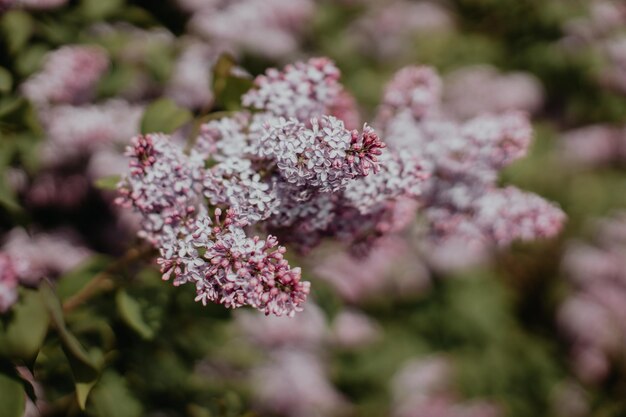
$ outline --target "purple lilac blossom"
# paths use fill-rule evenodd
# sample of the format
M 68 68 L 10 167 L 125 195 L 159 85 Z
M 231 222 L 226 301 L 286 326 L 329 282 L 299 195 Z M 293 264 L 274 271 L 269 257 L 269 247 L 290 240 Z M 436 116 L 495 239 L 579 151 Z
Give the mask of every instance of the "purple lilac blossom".
M 35 286 L 45 277 L 58 276 L 76 267 L 84 261 L 91 255 L 91 251 L 85 247 L 77 243 L 75 238 L 70 234 L 60 231 L 52 234 L 38 233 L 29 236 L 23 229 L 13 229 L 6 237 L 1 251 L 10 257 L 15 272 L 21 284 Z
M 109 59 L 105 50 L 93 45 L 75 45 L 71 46 L 65 46 L 57 50 L 50 52 L 45 56 L 42 70 L 25 81 L 21 87 L 22 93 L 30 100 L 38 105 L 55 104 L 80 104 L 88 102 L 92 97 L 97 83 L 109 67 Z
M 348 309 L 340 312 L 335 318 L 332 325 L 332 340 L 333 344 L 345 349 L 358 349 L 370 345 L 375 342 L 380 338 L 382 332 L 381 328 L 374 320 L 363 313 L 353 309 Z
M 626 295 L 626 265 L 624 261 L 626 252 L 626 215 L 620 212 L 611 218 L 602 219 L 595 224 L 595 235 L 591 242 L 573 241 L 565 252 L 562 268 L 572 285 L 572 292 L 559 309 L 558 322 L 563 333 L 573 344 L 571 354 L 574 369 L 581 380 L 587 383 L 598 384 L 607 378 L 612 369 L 619 371 L 618 365 L 625 352 L 623 342 L 626 337 L 626 308 L 624 302 Z
M 82 156 L 88 156 L 99 150 L 114 147 L 111 145 L 123 143 L 133 136 L 139 133 L 140 121 L 144 111 L 144 106 L 131 104 L 123 100 L 113 99 L 100 104 L 80 106 L 61 105 L 40 109 L 40 117 L 47 135 L 47 140 L 43 143 L 40 151 L 42 159 L 46 165 L 51 166 L 61 165 L 69 160 Z
M 392 152 L 412 153 L 421 160 L 431 175 L 423 184 L 421 200 L 423 216 L 428 222 L 425 246 L 430 251 L 442 250 L 447 253 L 456 248 L 463 247 L 459 243 L 465 242 L 478 259 L 489 246 L 505 246 L 516 240 L 529 240 L 552 237 L 560 231 L 565 215 L 558 207 L 531 193 L 525 193 L 513 187 L 500 188 L 497 184 L 498 172 L 526 154 L 531 140 L 532 128 L 525 114 L 517 111 L 481 115 L 460 123 L 439 114 L 441 84 L 433 70 L 422 67 L 410 67 L 401 70 L 389 84 L 378 116 L 379 127 Z M 450 257 L 434 255 L 434 259 Z
M 177 59 L 171 77 L 168 81 L 165 91 L 165 95 L 171 98 L 179 105 L 192 109 L 205 109 L 211 105 L 213 101 L 212 82 L 212 73 L 211 68 L 218 58 L 218 53 L 214 48 L 197 40 L 189 40 Z
M 287 65 L 282 71 L 275 69 L 270 69 L 255 79 L 255 89 L 251 90 L 242 97 L 242 105 L 255 109 L 262 109 L 276 117 L 295 118 L 302 122 L 307 122 L 314 117 L 319 117 L 329 113 L 328 109 L 335 103 L 342 89 L 341 83 L 339 85 L 340 72 L 333 62 L 326 58 L 313 58 L 306 62 L 299 62 Z
M 289 349 L 272 351 L 268 362 L 253 369 L 251 376 L 255 408 L 264 413 L 269 413 L 289 417 L 311 417 L 323 415 L 334 415 L 345 413 L 349 408 L 349 404 L 342 394 L 329 382 L 328 373 L 323 359 L 312 353 L 306 351 Z
M 183 8 L 193 12 L 188 25 L 189 31 L 205 38 L 222 49 L 230 50 L 236 53 L 246 52 L 274 59 L 283 58 L 297 51 L 302 30 L 313 17 L 315 6 L 313 0 L 229 0 L 201 2 L 190 0 L 179 0 Z
M 284 257 L 285 248 L 278 245 L 276 238 L 271 235 L 264 239 L 247 236 L 243 228 L 250 223 L 249 213 L 237 213 L 241 206 L 228 207 L 225 217 L 221 218 L 221 209 L 216 208 L 214 219 L 207 213 L 203 196 L 204 192 L 226 204 L 233 204 L 233 194 L 220 194 L 216 181 L 224 181 L 222 186 L 233 188 L 234 184 L 226 171 L 219 174 L 212 170 L 209 175 L 205 172 L 203 159 L 193 150 L 188 156 L 164 134 L 154 134 L 135 137 L 126 154 L 131 157 L 131 173 L 120 185 L 119 204 L 133 207 L 143 215 L 141 235 L 159 249 L 160 255 L 158 261 L 165 279 L 173 278 L 175 286 L 190 282 L 196 286 L 196 301 L 220 303 L 231 309 L 247 304 L 268 314 L 291 316 L 299 311 L 309 291 L 309 283 L 301 281 L 300 268 L 291 269 Z M 247 185 L 239 181 L 238 186 Z M 249 205 L 250 201 L 241 201 Z
M 623 127 L 619 127 L 608 125 L 591 125 L 564 132 L 561 137 L 559 145 L 560 149 L 559 155 L 561 155 L 564 161 L 576 168 L 587 168 L 602 167 L 623 164 L 626 160 L 626 129 Z

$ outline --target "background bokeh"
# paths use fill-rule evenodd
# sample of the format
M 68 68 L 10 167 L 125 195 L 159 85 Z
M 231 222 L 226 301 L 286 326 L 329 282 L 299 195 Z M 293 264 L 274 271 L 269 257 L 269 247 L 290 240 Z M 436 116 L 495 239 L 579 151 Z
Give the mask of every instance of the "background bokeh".
M 16 264 L 21 282 L 0 281 L 0 416 L 189 417 L 222 416 L 567 417 L 626 416 L 626 2 L 617 0 L 159 0 L 0 0 L 0 277 Z M 443 253 L 420 246 L 422 221 L 419 217 L 404 235 L 387 239 L 364 259 L 354 259 L 330 242 L 306 256 L 288 255 L 313 285 L 304 311 L 293 318 L 266 317 L 250 310 L 194 303 L 194 288 L 161 282 L 158 268 L 137 236 L 137 219 L 114 203 L 116 182 L 129 164 L 122 151 L 135 133 L 164 130 L 191 137 L 201 123 L 237 107 L 252 78 L 268 69 L 316 56 L 330 57 L 342 72 L 341 82 L 356 100 L 361 120 L 373 120 L 386 83 L 405 65 L 431 65 L 444 79 L 442 112 L 459 122 L 481 114 L 518 110 L 531 114 L 535 137 L 528 156 L 503 170 L 499 184 L 515 185 L 559 204 L 568 218 L 559 236 L 476 254 L 461 245 Z

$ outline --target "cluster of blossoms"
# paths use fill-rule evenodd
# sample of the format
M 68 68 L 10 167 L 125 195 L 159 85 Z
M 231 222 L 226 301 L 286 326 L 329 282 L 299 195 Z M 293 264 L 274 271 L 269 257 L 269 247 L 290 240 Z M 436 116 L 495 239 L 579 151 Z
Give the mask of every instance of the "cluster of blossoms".
M 159 262 L 165 279 L 173 278 L 176 286 L 190 281 L 195 284 L 197 292 L 196 300 L 205 303 L 209 301 L 221 303 L 230 308 L 250 305 L 267 313 L 292 315 L 299 310 L 309 291 L 309 283 L 301 281 L 299 268 L 291 269 L 283 256 L 285 249 L 277 245 L 277 239 L 271 235 L 264 239 L 247 237 L 244 227 L 248 224 L 245 218 L 238 217 L 236 209 L 229 208 L 223 220 L 221 208 L 217 208 L 213 219 L 207 210 L 204 200 L 204 160 L 194 151 L 187 155 L 165 135 L 156 134 L 136 137 L 128 151 L 131 161 L 131 172 L 121 187 L 120 204 L 131 205 L 143 215 L 141 235 L 160 250 Z
M 282 58 L 297 51 L 302 30 L 312 19 L 316 4 L 311 0 L 215 0 L 209 1 L 187 0 L 177 0 L 182 8 L 192 13 L 188 26 L 190 32 L 205 38 L 221 48 L 236 53 L 243 51 L 250 52 L 269 58 L 275 59 Z
M 410 360 L 394 377 L 392 384 L 393 405 L 392 416 L 397 417 L 417 417 L 426 416 L 449 417 L 497 417 L 502 415 L 501 411 L 496 405 L 486 401 L 475 401 L 469 402 L 459 399 L 453 388 L 453 365 L 447 358 L 439 356 Z
M 219 302 L 229 307 L 251 305 L 267 313 L 291 315 L 300 309 L 310 285 L 300 281 L 300 270 L 290 268 L 283 258 L 284 250 L 272 235 L 265 239 L 247 237 L 245 228 L 262 228 L 293 243 L 301 250 L 309 250 L 325 236 L 336 236 L 352 243 L 374 237 L 393 220 L 393 199 L 407 192 L 402 188 L 408 183 L 416 195 L 415 184 L 423 180 L 418 166 L 404 167 L 404 160 L 389 157 L 389 167 L 381 169 L 378 159 L 385 145 L 367 124 L 362 132 L 346 130 L 343 121 L 324 113 L 333 108 L 334 99 L 345 93 L 338 82 L 339 71 L 327 59 L 313 59 L 308 62 L 287 66 L 283 72 L 272 70 L 256 79 L 256 87 L 243 97 L 242 103 L 256 112 L 243 112 L 205 124 L 194 148 L 187 155 L 165 136 L 157 134 L 137 137 L 128 153 L 132 158 L 130 175 L 121 187 L 120 203 L 134 206 L 144 217 L 142 235 L 162 251 L 159 261 L 166 278 L 173 276 L 176 285 L 191 281 L 196 285 L 198 300 Z M 379 179 L 372 187 L 347 191 L 349 183 L 385 172 L 392 179 L 403 170 L 414 176 L 413 180 L 391 181 L 386 185 Z M 376 199 L 363 200 L 358 207 L 351 202 L 360 193 L 367 196 L 367 192 L 376 193 Z M 205 198 L 217 211 L 217 219 L 213 222 L 205 206 Z M 209 169 L 204 168 L 207 157 L 217 162 Z M 390 198 L 382 201 L 378 194 L 386 192 Z M 219 218 L 223 209 L 226 214 L 223 224 Z
M 30 237 L 23 229 L 14 229 L 6 236 L 4 244 L 0 250 L 0 312 L 5 313 L 18 299 L 18 286 L 22 285 L 32 287 L 37 286 L 42 279 L 48 277 L 55 277 L 76 267 L 90 256 L 91 252 L 82 246 L 74 243 L 72 237 L 61 232 L 53 234 L 36 234 Z
M 582 242 L 572 242 L 566 251 L 563 262 L 563 269 L 574 288 L 573 292 L 560 308 L 558 317 L 560 326 L 564 334 L 573 342 L 572 357 L 575 371 L 582 380 L 589 383 L 602 383 L 613 371 L 623 374 L 624 343 L 626 336 L 626 308 L 624 301 L 626 294 L 626 214 L 620 213 L 611 218 L 600 220 L 595 226 L 595 235 L 592 243 Z
M 505 246 L 516 240 L 529 240 L 550 237 L 559 232 L 565 217 L 560 209 L 540 197 L 511 186 L 500 188 L 497 184 L 498 172 L 527 153 L 533 131 L 526 115 L 517 111 L 481 115 L 460 123 L 441 116 L 440 100 L 440 81 L 434 71 L 423 67 L 409 67 L 399 71 L 387 88 L 380 111 L 378 128 L 391 149 L 416 157 L 423 161 L 432 175 L 424 184 L 421 198 L 422 212 L 427 222 L 428 242 L 441 253 L 460 244 L 465 248 L 465 253 L 479 253 L 491 245 Z
M 187 153 L 162 134 L 136 137 L 127 154 L 132 158 L 130 176 L 122 183 L 120 203 L 134 207 L 143 215 L 142 235 L 161 251 L 160 263 L 165 278 L 173 277 L 176 284 L 194 282 L 201 302 L 214 301 L 232 308 L 248 304 L 268 313 L 291 314 L 300 309 L 310 284 L 300 282 L 300 270 L 289 268 L 274 235 L 303 253 L 311 250 L 327 237 L 348 244 L 354 254 L 365 255 L 381 237 L 401 231 L 413 221 L 419 203 L 430 226 L 429 236 L 434 244 L 455 239 L 471 246 L 507 245 L 517 239 L 528 240 L 557 234 L 564 216 L 560 210 L 539 197 L 511 187 L 496 187 L 497 171 L 526 153 L 532 131 L 525 117 L 519 113 L 481 116 L 461 124 L 438 118 L 441 82 L 430 68 L 408 68 L 401 71 L 386 90 L 378 121 L 393 148 L 388 151 L 373 129 L 365 124 L 361 132 L 346 129 L 344 122 L 331 113 L 339 107 L 343 114 L 353 114 L 335 102 L 345 103 L 346 90 L 338 83 L 339 71 L 328 59 L 316 58 L 277 70 L 273 69 L 255 79 L 255 87 L 242 97 L 243 110 L 204 124 L 193 148 Z M 267 239 L 246 237 L 252 228 L 271 233 Z M 205 203 L 218 209 L 215 222 L 210 216 Z M 205 168 L 208 158 L 215 163 Z M 227 214 L 222 224 L 221 212 Z
M 96 84 L 109 67 L 109 60 L 105 50 L 95 46 L 66 46 L 47 54 L 44 61 L 42 70 L 26 81 L 21 87 L 22 94 L 33 102 L 42 105 L 59 103 L 80 104 L 87 102 L 92 98 Z
M 562 155 L 565 161 L 573 166 L 590 168 L 612 166 L 622 166 L 626 160 L 626 129 L 623 127 L 617 127 L 609 125 L 591 125 L 568 131 L 563 134 L 560 141 L 560 150 L 559 155 Z

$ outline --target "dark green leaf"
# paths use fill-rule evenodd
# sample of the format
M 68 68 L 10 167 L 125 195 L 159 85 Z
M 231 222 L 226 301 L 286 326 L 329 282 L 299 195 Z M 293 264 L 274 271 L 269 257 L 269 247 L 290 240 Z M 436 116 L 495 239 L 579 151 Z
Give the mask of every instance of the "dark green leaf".
M 76 293 L 92 280 L 94 276 L 107 268 L 112 261 L 109 257 L 102 255 L 94 255 L 80 265 L 61 277 L 58 281 L 57 288 L 57 296 L 63 301 L 70 297 Z
M 16 198 L 15 194 L 5 183 L 3 178 L 0 178 L 0 206 L 10 212 L 17 212 L 21 210 L 21 207 L 18 202 Z
M 116 13 L 123 5 L 123 0 L 109 0 L 105 1 L 99 0 L 82 0 L 80 6 L 80 12 L 88 21 L 99 21 L 110 17 Z
M 252 80 L 244 77 L 233 75 L 236 67 L 234 59 L 228 54 L 222 54 L 215 65 L 213 71 L 213 88 L 216 99 L 216 104 L 221 107 L 227 110 L 237 110 L 241 108 L 241 96 L 253 86 Z
M 33 361 L 39 351 L 48 330 L 49 318 L 48 312 L 39 293 L 33 290 L 25 290 L 21 292 L 19 302 L 13 306 L 11 317 L 1 340 L 2 350 L 11 357 L 23 359 L 29 362 Z
M 0 93 L 7 93 L 11 91 L 12 87 L 12 76 L 10 72 L 4 68 L 0 66 Z
M 28 47 L 24 50 L 20 52 L 15 61 L 15 68 L 18 73 L 23 76 L 27 76 L 37 71 L 40 67 L 42 63 L 44 55 L 48 52 L 48 47 L 41 44 L 35 44 Z
M 119 314 L 127 325 L 136 332 L 143 338 L 149 340 L 154 337 L 154 330 L 148 325 L 144 319 L 139 302 L 133 298 L 124 290 L 119 290 L 116 296 L 116 301 Z
M 156 132 L 167 133 L 171 133 L 192 119 L 192 114 L 186 109 L 180 107 L 170 99 L 159 99 L 151 104 L 146 110 L 143 117 L 141 125 L 141 129 L 143 133 L 151 133 Z
M 56 328 L 62 343 L 63 349 L 71 367 L 74 378 L 78 403 L 82 410 L 84 408 L 89 394 L 96 382 L 99 374 L 100 364 L 94 354 L 88 354 L 77 339 L 66 327 L 60 302 L 50 284 L 46 281 L 40 286 L 40 290 L 44 299 L 52 320 Z
M 0 27 L 3 34 L 3 38 L 7 44 L 9 51 L 14 54 L 21 50 L 26 45 L 34 30 L 34 23 L 32 17 L 27 13 L 16 9 L 5 14 L 0 22 Z
M 122 376 L 112 371 L 105 372 L 90 396 L 89 406 L 87 411 L 91 415 L 99 417 L 139 417 L 143 415 L 141 403 L 134 397 L 126 385 L 126 382 Z
M 22 417 L 25 407 L 26 396 L 23 384 L 19 377 L 13 372 L 10 373 L 0 370 L 0 415 L 3 417 Z

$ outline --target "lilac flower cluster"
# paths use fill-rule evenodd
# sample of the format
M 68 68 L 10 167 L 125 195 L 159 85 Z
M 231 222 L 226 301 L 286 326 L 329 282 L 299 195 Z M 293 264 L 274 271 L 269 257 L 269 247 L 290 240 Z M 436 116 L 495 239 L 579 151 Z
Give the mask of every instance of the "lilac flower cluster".
M 591 125 L 564 132 L 560 140 L 560 150 L 559 155 L 563 156 L 564 161 L 574 167 L 583 167 L 590 168 L 623 165 L 626 160 L 626 128 L 608 125 Z
M 264 227 L 301 251 L 309 251 L 325 237 L 334 237 L 356 246 L 397 228 L 402 198 L 418 196 L 425 176 L 417 159 L 398 155 L 383 155 L 385 145 L 367 124 L 361 132 L 347 129 L 344 121 L 332 115 L 333 111 L 341 110 L 338 114 L 349 116 L 352 122 L 355 110 L 349 108 L 345 90 L 339 83 L 339 70 L 326 58 L 314 58 L 308 61 L 286 66 L 282 71 L 271 69 L 256 79 L 254 88 L 243 96 L 242 103 L 254 113 L 244 111 L 204 124 L 194 149 L 219 162 L 208 173 L 218 187 L 207 185 L 209 201 L 215 205 L 227 203 L 241 214 L 245 213 L 249 223 L 265 220 Z
M 273 59 L 284 57 L 297 51 L 302 30 L 313 17 L 315 3 L 311 0 L 221 0 L 209 1 L 187 0 L 178 0 L 182 8 L 192 13 L 188 26 L 189 31 L 207 39 L 222 49 L 230 50 L 235 53 L 244 52 L 249 52 Z
M 530 142 L 531 128 L 522 113 L 480 116 L 461 124 L 438 118 L 441 83 L 433 69 L 409 68 L 402 70 L 387 89 L 378 119 L 393 148 L 389 151 L 372 128 L 365 124 L 361 132 L 347 129 L 343 121 L 329 114 L 339 101 L 346 103 L 337 68 L 328 59 L 318 58 L 288 66 L 282 71 L 271 69 L 255 80 L 255 87 L 241 98 L 245 109 L 205 124 L 188 155 L 161 134 L 136 137 L 127 155 L 131 156 L 131 175 L 122 183 L 120 203 L 134 206 L 143 216 L 142 236 L 160 249 L 163 277 L 173 276 L 175 284 L 194 282 L 201 302 L 214 301 L 234 308 L 247 303 L 268 313 L 293 314 L 308 293 L 308 283 L 300 283 L 300 270 L 288 268 L 274 235 L 303 253 L 313 249 L 326 237 L 348 244 L 354 255 L 365 255 L 381 237 L 402 231 L 414 218 L 419 204 L 430 225 L 429 239 L 435 244 L 458 238 L 474 246 L 507 245 L 517 239 L 528 240 L 557 234 L 564 217 L 561 211 L 537 196 L 513 188 L 496 187 L 497 171 L 524 155 Z M 226 214 L 225 220 L 211 220 L 203 199 Z M 271 234 L 266 240 L 246 237 L 246 229 L 256 228 Z
M 514 111 L 478 116 L 461 123 L 444 118 L 439 112 L 440 94 L 440 82 L 435 72 L 424 67 L 410 67 L 400 71 L 387 87 L 379 115 L 379 127 L 390 149 L 413 155 L 424 163 L 432 174 L 422 188 L 422 212 L 429 225 L 427 245 L 437 252 L 459 247 L 459 242 L 468 250 L 477 254 L 492 245 L 505 246 L 516 240 L 530 240 L 554 236 L 560 229 L 565 217 L 560 209 L 536 195 L 524 192 L 512 186 L 501 188 L 496 184 L 498 172 L 526 154 L 533 131 L 525 114 Z
M 23 95 L 33 102 L 41 105 L 66 103 L 71 104 L 83 104 L 92 98 L 96 84 L 109 67 L 109 60 L 105 51 L 95 46 L 76 46 L 65 46 L 46 55 L 42 70 L 27 80 L 21 87 Z
M 192 109 L 199 109 L 206 108 L 213 103 L 213 94 L 211 84 L 211 74 L 209 70 L 218 59 L 217 50 L 211 46 L 203 43 L 197 40 L 189 40 L 184 47 L 177 60 L 171 77 L 167 84 L 165 94 L 181 106 Z
M 433 356 L 409 361 L 394 377 L 392 384 L 393 405 L 392 416 L 397 417 L 429 416 L 446 417 L 497 417 L 503 414 L 495 404 L 486 401 L 464 401 L 458 398 L 453 388 L 453 365 L 448 359 L 442 356 Z
M 626 370 L 622 368 L 626 333 L 626 309 L 624 303 L 626 295 L 626 214 L 619 213 L 611 218 L 602 219 L 596 223 L 594 239 L 590 242 L 575 241 L 571 243 L 566 251 L 562 266 L 573 287 L 571 295 L 565 301 L 558 312 L 558 321 L 564 334 L 573 344 L 571 353 L 574 369 L 579 377 L 586 383 L 600 383 L 607 378 L 612 371 L 623 374 Z
M 194 150 L 188 155 L 165 135 L 155 134 L 135 137 L 127 155 L 132 158 L 130 175 L 121 183 L 118 203 L 133 207 L 142 214 L 142 229 L 140 234 L 160 250 L 159 263 L 165 279 L 173 278 L 175 286 L 190 282 L 195 283 L 197 294 L 196 301 L 221 303 L 230 308 L 249 305 L 269 314 L 292 315 L 299 311 L 309 291 L 309 283 L 301 281 L 299 268 L 291 269 L 283 256 L 285 249 L 279 246 L 275 237 L 269 236 L 265 239 L 248 237 L 243 229 L 248 223 L 231 208 L 221 220 L 222 209 L 217 208 L 213 219 L 206 209 L 203 196 L 205 178 L 204 161 Z
M 124 100 L 114 99 L 102 103 L 82 106 L 60 105 L 40 109 L 40 117 L 47 134 L 47 141 L 42 144 L 41 150 L 41 157 L 46 166 L 53 166 L 60 165 L 69 160 L 76 159 L 81 156 L 88 156 L 104 149 L 109 149 L 115 144 L 119 144 L 138 133 L 141 119 L 144 109 L 142 105 L 131 104 Z

